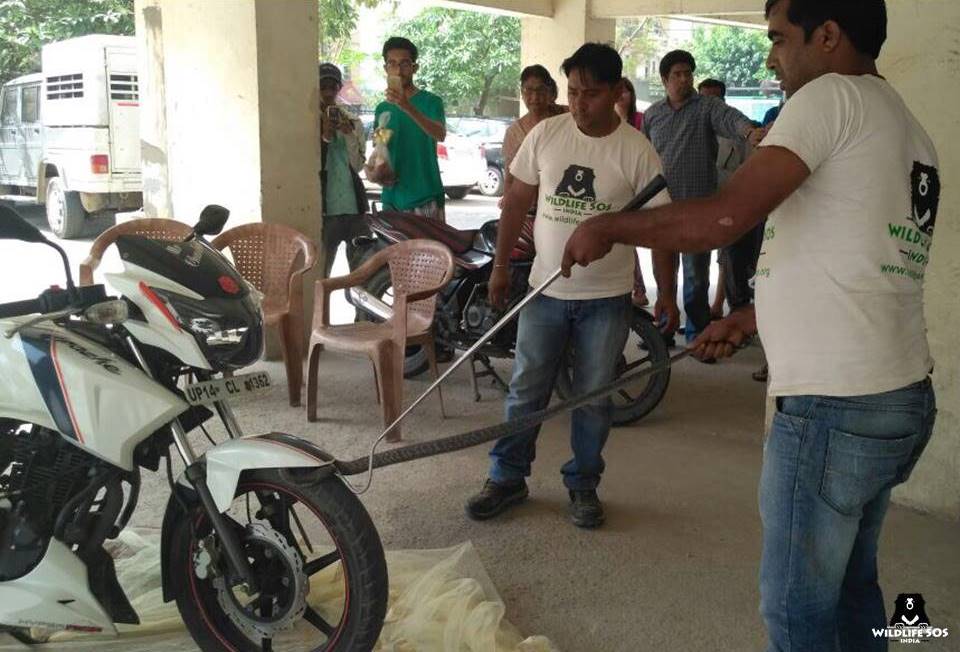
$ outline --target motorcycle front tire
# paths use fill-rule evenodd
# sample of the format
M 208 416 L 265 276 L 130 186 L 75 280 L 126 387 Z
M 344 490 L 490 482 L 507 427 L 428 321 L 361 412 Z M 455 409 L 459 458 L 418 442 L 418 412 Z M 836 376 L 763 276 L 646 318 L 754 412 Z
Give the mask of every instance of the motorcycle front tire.
M 246 472 L 237 488 L 237 496 L 266 488 L 294 496 L 318 518 L 337 545 L 347 598 L 341 620 L 323 643 L 298 652 L 367 652 L 373 650 L 383 625 L 388 600 L 388 577 L 383 548 L 375 526 L 359 499 L 335 476 L 314 480 L 297 481 L 282 470 L 271 469 Z M 194 537 L 210 533 L 207 518 L 201 507 L 197 507 L 189 514 L 177 520 L 172 533 L 169 554 L 173 592 L 179 612 L 192 638 L 203 651 L 259 652 L 263 648 L 242 634 L 212 596 L 209 584 L 198 579 L 194 571 L 198 544 Z

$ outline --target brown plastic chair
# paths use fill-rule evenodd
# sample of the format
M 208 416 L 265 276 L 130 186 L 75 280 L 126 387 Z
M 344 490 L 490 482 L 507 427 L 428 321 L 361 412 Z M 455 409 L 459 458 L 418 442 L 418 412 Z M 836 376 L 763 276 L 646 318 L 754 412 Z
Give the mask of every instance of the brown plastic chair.
M 448 247 L 434 240 L 414 239 L 389 246 L 375 255 L 349 275 L 321 280 L 316 283 L 313 326 L 309 346 L 307 386 L 308 421 L 317 421 L 318 360 L 324 347 L 370 356 L 374 366 L 378 399 L 381 405 L 384 427 L 389 426 L 400 414 L 403 402 L 403 368 L 406 346 L 418 345 L 423 346 L 435 379 L 438 375 L 432 325 L 436 304 L 434 295 L 451 280 L 454 268 L 454 258 Z M 329 298 L 333 291 L 361 285 L 385 265 L 389 265 L 394 294 L 392 318 L 383 323 L 361 322 L 340 325 L 329 325 Z M 400 425 L 387 434 L 388 441 L 400 441 Z M 439 393 L 441 412 L 444 416 L 442 393 Z
M 185 223 L 170 219 L 152 218 L 143 218 L 120 223 L 106 230 L 97 237 L 91 247 L 89 255 L 80 265 L 79 284 L 83 286 L 93 285 L 93 272 L 99 265 L 106 249 L 122 235 L 137 235 L 165 241 L 182 241 L 192 233 L 192 228 Z
M 316 246 L 304 235 L 295 229 L 284 225 L 264 223 L 251 223 L 232 228 L 216 237 L 211 243 L 214 248 L 221 250 L 228 249 L 238 272 L 264 295 L 262 307 L 266 325 L 278 325 L 288 384 L 290 406 L 299 406 L 303 379 L 303 354 L 302 349 L 304 324 L 303 275 L 315 265 L 317 254 Z

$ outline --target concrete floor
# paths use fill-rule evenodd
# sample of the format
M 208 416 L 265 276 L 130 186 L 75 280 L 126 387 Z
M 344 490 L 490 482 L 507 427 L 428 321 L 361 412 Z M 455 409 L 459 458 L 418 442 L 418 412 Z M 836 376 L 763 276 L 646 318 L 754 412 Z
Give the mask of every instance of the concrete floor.
M 580 531 L 568 522 L 559 468 L 569 455 L 567 417 L 548 422 L 541 435 L 529 502 L 488 523 L 471 522 L 463 515 L 463 501 L 481 485 L 487 467 L 486 446 L 377 470 L 372 490 L 363 497 L 387 549 L 438 548 L 471 540 L 507 606 L 507 617 L 524 635 L 543 634 L 564 651 L 636 651 L 761 650 L 765 637 L 758 610 L 757 572 L 761 542 L 755 492 L 760 472 L 764 387 L 749 378 L 760 361 L 760 351 L 752 347 L 733 360 L 709 367 L 688 359 L 677 364 L 668 394 L 660 407 L 636 426 L 614 430 L 605 451 L 608 467 L 600 492 L 608 511 L 608 522 L 600 531 Z M 286 407 L 281 365 L 262 362 L 278 384 L 256 400 L 237 407 L 238 414 L 248 433 L 276 430 L 307 437 L 342 459 L 363 455 L 381 429 L 369 362 L 327 353 L 321 360 L 320 424 L 307 424 L 303 410 Z M 889 609 L 898 593 L 923 593 L 932 623 L 956 632 L 951 638 L 931 643 L 931 650 L 960 650 L 960 525 L 894 506 L 890 511 L 883 537 L 881 575 Z M 404 438 L 412 443 L 500 421 L 503 397 L 492 387 L 482 387 L 483 401 L 473 403 L 466 370 L 453 373 L 444 392 L 449 418 L 441 421 L 436 399 L 427 399 L 405 423 Z M 145 479 L 143 504 L 133 519 L 136 527 L 156 527 L 167 494 L 165 483 L 156 475 Z M 405 385 L 408 403 L 428 386 L 425 377 Z

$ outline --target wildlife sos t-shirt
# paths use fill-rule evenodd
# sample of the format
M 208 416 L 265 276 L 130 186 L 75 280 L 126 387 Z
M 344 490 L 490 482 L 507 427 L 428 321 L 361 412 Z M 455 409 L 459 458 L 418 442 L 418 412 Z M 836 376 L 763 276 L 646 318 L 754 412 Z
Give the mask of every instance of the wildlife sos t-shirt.
M 662 170 L 660 160 L 654 148 L 642 133 L 622 121 L 614 132 L 602 138 L 589 137 L 581 132 L 569 113 L 541 121 L 526 136 L 510 168 L 511 174 L 524 183 L 539 186 L 538 208 L 534 228 L 536 254 L 530 276 L 531 286 L 538 285 L 560 266 L 566 241 L 580 223 L 598 214 L 620 210 Z M 558 278 L 543 293 L 556 299 L 581 300 L 611 297 L 629 293 L 633 287 L 634 261 L 633 247 L 616 244 L 608 255 L 586 267 L 574 266 L 570 278 Z M 670 202 L 665 189 L 648 203 L 649 208 Z
M 925 378 L 932 366 L 923 311 L 923 283 L 937 218 L 940 189 L 937 154 L 931 140 L 894 89 L 882 77 L 827 74 L 807 84 L 789 99 L 761 146 L 782 146 L 799 156 L 812 174 L 768 219 L 755 279 L 758 327 L 769 363 L 771 396 L 811 394 L 834 396 L 855 396 L 895 390 Z

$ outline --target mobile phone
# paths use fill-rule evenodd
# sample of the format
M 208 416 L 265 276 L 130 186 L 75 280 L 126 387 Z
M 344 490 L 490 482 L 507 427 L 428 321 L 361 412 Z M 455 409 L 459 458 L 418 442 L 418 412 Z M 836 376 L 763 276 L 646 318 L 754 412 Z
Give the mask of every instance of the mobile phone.
M 398 92 L 402 91 L 402 80 L 400 76 L 396 75 L 387 75 L 387 84 L 388 88 L 394 90 Z
M 343 115 L 342 111 L 336 105 L 331 105 L 326 108 L 327 116 L 334 128 L 338 127 L 343 120 Z

